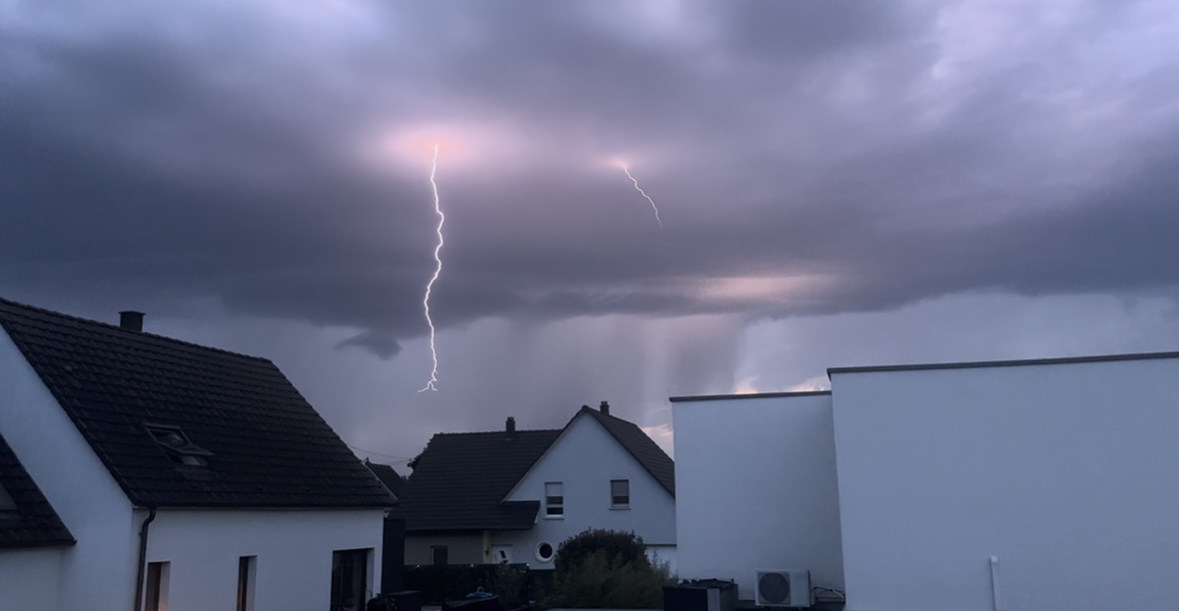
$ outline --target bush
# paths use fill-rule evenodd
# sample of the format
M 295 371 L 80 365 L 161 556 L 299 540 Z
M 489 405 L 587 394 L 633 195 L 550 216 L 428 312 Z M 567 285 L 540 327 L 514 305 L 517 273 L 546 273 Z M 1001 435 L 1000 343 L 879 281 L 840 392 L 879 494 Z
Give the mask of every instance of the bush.
M 600 550 L 605 552 L 610 564 L 617 565 L 628 563 L 650 564 L 643 540 L 632 533 L 600 529 L 589 529 L 564 541 L 559 545 L 554 562 L 556 573 L 560 575 L 563 569 L 567 569 L 585 562 L 589 555 Z
M 640 609 L 654 609 L 663 607 L 663 587 L 672 583 L 667 566 L 663 564 L 656 566 L 649 561 L 643 541 L 630 533 L 596 530 L 584 532 L 562 543 L 558 550 L 553 590 L 545 602 L 544 607 Z

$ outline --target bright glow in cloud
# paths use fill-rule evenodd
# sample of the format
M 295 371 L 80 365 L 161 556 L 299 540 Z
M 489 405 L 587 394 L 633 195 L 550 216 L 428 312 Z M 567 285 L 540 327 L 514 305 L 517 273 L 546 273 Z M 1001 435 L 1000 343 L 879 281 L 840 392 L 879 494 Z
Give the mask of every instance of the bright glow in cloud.
M 829 280 L 825 277 L 812 275 L 799 275 L 795 276 L 738 276 L 708 279 L 699 284 L 696 294 L 701 300 L 726 303 L 783 304 L 813 302 L 814 298 L 809 296 Z

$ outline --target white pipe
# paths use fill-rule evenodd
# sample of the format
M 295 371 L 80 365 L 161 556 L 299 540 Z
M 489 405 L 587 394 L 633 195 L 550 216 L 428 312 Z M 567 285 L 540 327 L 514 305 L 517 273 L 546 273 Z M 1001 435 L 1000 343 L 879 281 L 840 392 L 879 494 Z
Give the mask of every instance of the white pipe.
M 998 556 L 990 556 L 989 560 L 993 600 L 992 605 L 993 611 L 1001 611 L 1002 609 L 1000 596 Z

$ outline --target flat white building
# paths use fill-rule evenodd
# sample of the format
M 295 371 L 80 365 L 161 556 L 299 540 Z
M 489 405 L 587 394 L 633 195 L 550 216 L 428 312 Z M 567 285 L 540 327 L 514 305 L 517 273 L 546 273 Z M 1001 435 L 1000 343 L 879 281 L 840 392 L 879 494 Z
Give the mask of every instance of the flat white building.
M 673 399 L 676 434 L 679 562 L 682 576 L 735 578 L 744 598 L 753 598 L 756 569 L 810 570 L 814 585 L 846 590 L 848 611 L 917 611 L 1022 609 L 1053 610 L 1120 608 L 1161 611 L 1175 608 L 1179 595 L 1179 484 L 1173 474 L 1179 459 L 1179 352 L 1040 360 L 830 369 L 831 393 Z M 708 491 L 719 490 L 730 502 L 708 501 Z
M 295 609 L 360 609 L 376 589 L 385 512 L 394 501 L 383 484 L 360 462 L 270 361 L 199 346 L 141 332 L 141 315 L 125 314 L 122 326 L 113 326 L 0 300 L 0 439 L 0 489 L 0 529 L 0 609 L 87 609 L 152 611 L 213 608 L 264 611 Z

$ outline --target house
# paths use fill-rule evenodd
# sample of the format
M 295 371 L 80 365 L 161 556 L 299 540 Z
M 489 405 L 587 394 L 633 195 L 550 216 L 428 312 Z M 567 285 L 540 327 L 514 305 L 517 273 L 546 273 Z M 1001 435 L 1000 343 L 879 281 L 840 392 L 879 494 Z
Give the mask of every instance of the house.
M 1177 596 L 1179 484 L 1172 473 L 1179 462 L 1179 409 L 1179 352 L 1053 359 L 840 368 L 829 369 L 831 392 L 673 398 L 677 454 L 679 568 L 682 577 L 736 579 L 742 598 L 753 599 L 758 569 L 810 570 L 813 585 L 845 590 L 847 610 L 1132 609 L 1173 610 Z M 706 502 L 716 492 L 747 491 L 762 511 L 749 511 L 732 503 Z M 717 523 L 729 524 L 727 547 L 712 531 Z
M 390 465 L 370 462 L 367 458 L 364 463 L 377 477 L 386 487 L 395 498 L 397 498 L 405 484 L 405 479 Z
M 7 492 L 0 499 L 0 608 L 155 610 L 213 608 L 266 611 L 284 609 L 360 609 L 375 587 L 386 510 L 395 500 L 270 361 L 192 344 L 142 332 L 142 314 L 124 313 L 117 327 L 0 299 L 0 483 Z
M 416 462 L 400 498 L 397 514 L 406 520 L 406 564 L 456 564 L 502 562 L 527 563 L 538 569 L 552 569 L 556 549 L 562 541 L 591 527 L 634 532 L 643 538 L 653 555 L 670 564 L 675 561 L 675 487 L 674 462 L 637 425 L 610 414 L 610 406 L 604 401 L 598 410 L 583 406 L 561 430 L 517 430 L 514 418 L 508 418 L 504 430 L 492 432 L 435 434 Z

